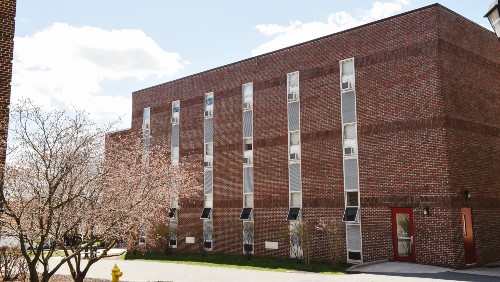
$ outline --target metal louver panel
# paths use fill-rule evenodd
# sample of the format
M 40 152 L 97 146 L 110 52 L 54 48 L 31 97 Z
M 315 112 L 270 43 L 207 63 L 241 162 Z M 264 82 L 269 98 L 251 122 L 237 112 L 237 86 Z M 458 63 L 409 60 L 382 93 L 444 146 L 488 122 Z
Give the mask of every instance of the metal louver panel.
M 293 131 L 300 130 L 300 109 L 299 102 L 295 102 L 293 103 L 289 103 L 288 106 L 288 129 L 289 131 Z
M 356 97 L 354 91 L 352 91 L 348 92 L 342 93 L 342 121 L 343 123 L 347 123 L 356 122 L 356 105 L 355 101 Z
M 244 189 L 244 193 L 250 193 L 254 192 L 253 170 L 253 167 L 246 167 L 244 168 L 243 169 L 243 179 Z
M 350 224 L 346 225 L 347 241 L 347 249 L 350 250 L 361 250 L 361 230 L 360 225 L 348 225 Z
M 213 174 L 212 170 L 205 170 L 204 173 L 204 193 L 207 194 L 212 194 L 213 190 L 212 182 Z
M 345 189 L 358 189 L 358 162 L 357 158 L 353 159 L 345 159 L 344 162 L 344 185 Z
M 289 176 L 290 188 L 290 192 L 300 192 L 301 190 L 301 168 L 300 163 L 291 163 L 293 164 L 289 164 Z
M 253 133 L 253 126 L 252 115 L 252 111 L 247 111 L 243 112 L 243 137 L 252 137 Z
M 204 119 L 204 135 L 205 143 L 208 143 L 213 142 L 213 118 L 208 118 L 210 119 Z
M 173 147 L 179 147 L 179 125 L 172 125 L 171 145 Z

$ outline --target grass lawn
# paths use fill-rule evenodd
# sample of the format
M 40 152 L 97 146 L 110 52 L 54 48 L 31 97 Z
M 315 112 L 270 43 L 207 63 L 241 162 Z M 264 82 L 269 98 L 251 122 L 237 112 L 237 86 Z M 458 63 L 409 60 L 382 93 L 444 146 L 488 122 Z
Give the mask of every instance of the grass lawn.
M 270 257 L 254 256 L 249 260 L 246 256 L 242 255 L 212 254 L 205 254 L 173 253 L 168 255 L 157 253 L 139 253 L 135 254 L 127 253 L 121 256 L 126 260 L 148 260 L 162 262 L 172 262 L 196 265 L 215 266 L 273 271 L 306 271 L 327 274 L 345 274 L 345 270 L 352 265 L 346 264 L 341 264 L 335 269 L 332 268 L 330 262 L 320 261 L 312 261 L 310 269 L 307 269 L 303 262 L 299 262 L 295 259 L 275 258 Z

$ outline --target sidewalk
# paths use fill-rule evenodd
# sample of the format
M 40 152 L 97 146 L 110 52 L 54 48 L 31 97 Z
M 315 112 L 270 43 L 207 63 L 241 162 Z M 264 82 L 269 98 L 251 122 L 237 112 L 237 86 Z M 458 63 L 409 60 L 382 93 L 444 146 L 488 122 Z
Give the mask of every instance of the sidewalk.
M 423 278 L 439 279 L 461 281 L 500 281 L 500 267 L 475 267 L 466 269 L 456 270 L 440 267 L 412 263 L 381 261 L 382 262 L 369 263 L 357 265 L 350 268 L 349 271 L 353 273 L 378 274 L 393 276 Z

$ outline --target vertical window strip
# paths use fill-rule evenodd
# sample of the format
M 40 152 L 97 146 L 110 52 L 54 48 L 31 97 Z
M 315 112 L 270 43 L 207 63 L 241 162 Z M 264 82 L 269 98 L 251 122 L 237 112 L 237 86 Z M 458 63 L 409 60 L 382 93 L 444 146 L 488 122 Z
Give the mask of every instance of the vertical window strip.
M 247 83 L 242 85 L 242 118 L 243 146 L 242 150 L 243 158 L 243 185 L 242 189 L 243 201 L 243 209 L 240 219 L 243 219 L 243 252 L 253 251 L 253 237 L 254 237 L 252 210 L 254 206 L 254 202 L 253 159 L 253 83 Z
M 300 163 L 301 157 L 300 118 L 300 85 L 299 72 L 295 71 L 287 74 L 287 101 L 288 145 L 288 157 L 289 167 L 288 171 L 289 177 L 289 213 L 287 217 L 288 220 L 300 220 L 301 216 L 300 210 L 302 207 L 302 188 L 301 167 Z M 292 241 L 292 232 L 289 237 Z
M 339 61 L 340 67 L 340 87 L 341 99 L 342 137 L 342 147 L 344 162 L 343 160 L 345 210 L 343 220 L 346 221 L 346 253 L 348 261 L 362 261 L 362 249 L 361 230 L 359 206 L 360 201 L 359 184 L 358 149 L 356 117 L 355 73 L 354 58 Z M 355 211 L 357 216 L 353 216 Z

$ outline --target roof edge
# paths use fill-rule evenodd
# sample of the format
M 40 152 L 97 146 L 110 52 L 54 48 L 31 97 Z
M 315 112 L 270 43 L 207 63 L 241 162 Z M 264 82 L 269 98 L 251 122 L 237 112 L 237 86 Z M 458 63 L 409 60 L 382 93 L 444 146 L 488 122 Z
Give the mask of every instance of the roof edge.
M 450 9 L 438 3 L 434 3 L 426 6 L 405 12 L 375 21 L 371 22 L 351 28 L 327 35 L 296 44 L 272 51 L 267 53 L 244 59 L 220 66 L 186 76 L 162 83 L 149 87 L 138 90 L 132 92 L 133 95 L 137 93 L 141 92 L 164 85 L 176 82 L 177 81 L 196 76 L 215 71 L 216 70 L 225 68 L 233 65 L 238 64 L 249 61 L 258 59 L 269 55 L 289 49 L 295 48 L 299 46 L 304 45 L 330 37 L 349 32 L 382 22 L 424 10 L 432 8 L 437 7 L 441 8 L 458 16 L 486 30 L 486 31 L 490 31 L 482 26 L 465 17 Z

